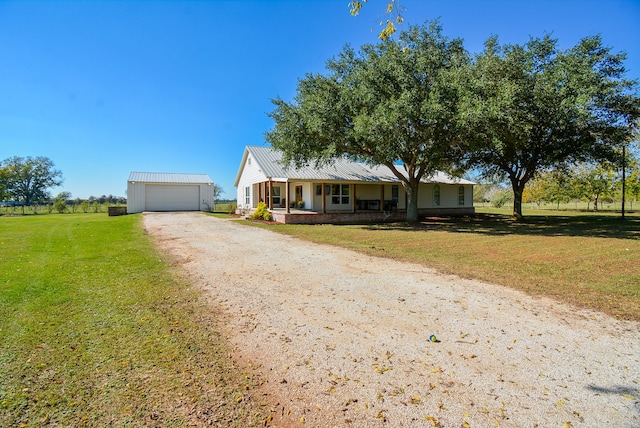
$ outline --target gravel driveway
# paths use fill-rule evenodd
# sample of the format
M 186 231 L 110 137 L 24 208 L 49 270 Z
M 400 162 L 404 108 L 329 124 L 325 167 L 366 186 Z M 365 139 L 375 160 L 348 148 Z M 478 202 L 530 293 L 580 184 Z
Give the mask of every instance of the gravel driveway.
M 599 313 L 581 310 L 490 284 L 441 275 L 423 266 L 373 257 L 342 249 L 309 243 L 294 238 L 197 213 L 145 213 L 144 228 L 158 239 L 159 246 L 177 259 L 194 285 L 200 286 L 216 307 L 222 308 L 228 328 L 225 333 L 242 363 L 251 365 L 264 381 L 264 393 L 274 409 L 274 426 L 398 427 L 431 426 L 456 427 L 640 427 L 640 323 L 618 321 Z M 432 333 L 439 341 L 428 341 Z

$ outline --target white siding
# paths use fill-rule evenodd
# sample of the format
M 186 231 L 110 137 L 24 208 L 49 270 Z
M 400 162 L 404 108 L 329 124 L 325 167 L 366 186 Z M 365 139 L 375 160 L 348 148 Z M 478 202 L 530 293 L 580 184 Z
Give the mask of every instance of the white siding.
M 214 206 L 215 201 L 213 187 L 215 186 L 211 183 L 203 183 L 199 185 L 200 189 L 200 197 L 199 201 L 200 205 L 199 211 L 214 211 L 215 207 Z
M 133 183 L 128 181 L 127 192 L 127 213 L 134 213 L 143 212 L 145 208 L 145 184 L 138 182 Z
M 127 213 L 136 213 L 153 210 L 158 211 L 191 210 L 209 211 L 214 209 L 214 203 L 213 184 L 207 176 L 208 182 L 198 183 L 192 183 L 178 182 L 174 183 L 158 182 L 129 181 L 127 187 Z M 167 174 L 179 181 L 183 177 L 179 174 Z
M 258 200 L 257 186 L 254 186 L 255 183 L 263 182 L 267 180 L 267 178 L 259 168 L 258 164 L 252 158 L 250 154 L 249 154 L 244 165 L 237 187 L 237 202 L 238 208 L 256 208 Z M 245 188 L 250 187 L 250 200 L 249 207 L 245 206 Z
M 425 185 L 420 186 L 418 197 L 418 208 L 446 208 L 469 207 L 473 207 L 473 186 L 468 184 L 464 184 L 465 190 L 465 201 L 464 205 L 459 205 L 458 194 L 460 184 L 439 184 L 440 188 L 440 205 L 434 205 L 433 201 L 435 184 L 430 183 Z

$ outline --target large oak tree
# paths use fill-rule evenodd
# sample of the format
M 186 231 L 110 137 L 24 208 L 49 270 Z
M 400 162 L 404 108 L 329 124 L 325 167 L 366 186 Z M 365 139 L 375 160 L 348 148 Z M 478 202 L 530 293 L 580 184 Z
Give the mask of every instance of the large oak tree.
M 282 152 L 284 161 L 299 166 L 315 163 L 319 165 L 343 156 L 372 165 L 384 165 L 390 168 L 403 185 L 407 195 L 407 221 L 418 221 L 418 185 L 422 179 L 439 170 L 452 171 L 455 165 L 463 159 L 462 146 L 457 127 L 459 75 L 462 69 L 467 66 L 469 59 L 460 39 L 450 40 L 444 36 L 440 25 L 436 22 L 425 26 L 415 26 L 400 34 L 398 41 L 388 40 L 375 45 L 365 45 L 357 51 L 347 47 L 336 57 L 327 62 L 328 74 L 309 74 L 298 82 L 297 93 L 293 102 L 274 99 L 275 109 L 270 115 L 275 121 L 275 127 L 265 136 L 274 148 Z
M 49 158 L 40 156 L 36 157 L 21 157 L 15 156 L 4 160 L 0 166 L 0 179 L 3 181 L 1 185 L 12 200 L 28 205 L 50 199 L 49 188 L 59 186 L 62 182 L 62 172 L 56 169 L 55 170 L 53 161 Z
M 469 132 L 466 138 L 470 145 L 468 151 L 472 156 L 472 165 L 480 168 L 488 175 L 501 175 L 509 180 L 514 194 L 513 215 L 522 218 L 522 196 L 525 185 L 540 171 L 565 168 L 580 161 L 614 160 L 616 151 L 629 139 L 640 112 L 636 81 L 625 79 L 624 54 L 613 54 L 610 48 L 603 46 L 599 36 L 585 38 L 572 48 L 565 50 L 558 49 L 557 41 L 546 35 L 542 38 L 533 38 L 524 45 L 499 45 L 497 38 L 488 39 L 483 52 L 476 57 L 468 76 L 464 81 L 466 86 L 462 123 Z

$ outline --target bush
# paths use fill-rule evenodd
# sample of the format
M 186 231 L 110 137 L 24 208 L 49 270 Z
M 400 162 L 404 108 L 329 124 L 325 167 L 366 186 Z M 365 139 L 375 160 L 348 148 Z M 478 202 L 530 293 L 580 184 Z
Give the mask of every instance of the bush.
M 492 206 L 496 208 L 501 208 L 510 201 L 512 200 L 512 192 L 507 189 L 503 189 L 496 192 L 492 195 L 491 202 Z
M 260 202 L 257 207 L 253 214 L 249 217 L 250 219 L 263 220 L 269 221 L 272 220 L 272 215 L 270 211 L 269 213 L 266 203 L 262 202 Z
M 56 199 L 54 202 L 54 207 L 56 211 L 61 214 L 65 212 L 67 209 L 67 205 L 65 200 L 56 198 Z

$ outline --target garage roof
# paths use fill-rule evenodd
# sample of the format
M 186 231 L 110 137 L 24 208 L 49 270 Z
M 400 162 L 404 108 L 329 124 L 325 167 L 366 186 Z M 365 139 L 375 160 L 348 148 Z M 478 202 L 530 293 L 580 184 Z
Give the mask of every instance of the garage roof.
M 159 183 L 200 184 L 204 183 L 206 184 L 213 183 L 210 177 L 206 174 L 176 173 L 141 172 L 131 172 L 128 181 L 131 182 Z

